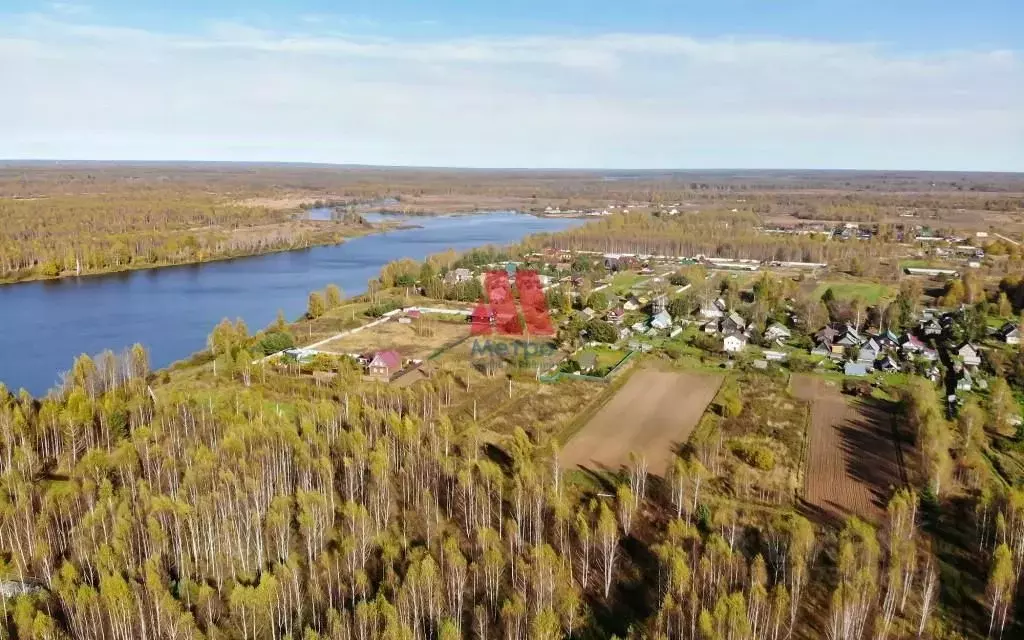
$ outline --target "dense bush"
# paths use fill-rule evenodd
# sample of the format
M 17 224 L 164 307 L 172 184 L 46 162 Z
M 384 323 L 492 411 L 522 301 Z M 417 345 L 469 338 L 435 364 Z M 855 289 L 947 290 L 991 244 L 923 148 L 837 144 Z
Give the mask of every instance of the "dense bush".
M 294 337 L 290 333 L 275 331 L 265 334 L 258 344 L 258 348 L 262 351 L 264 355 L 269 355 L 275 353 L 294 347 L 295 343 Z
M 730 449 L 740 460 L 749 465 L 763 471 L 770 471 L 776 466 L 776 460 L 774 452 L 766 446 L 757 443 L 745 441 L 734 441 L 730 443 Z
M 595 319 L 589 321 L 586 325 L 586 332 L 590 339 L 594 341 L 606 343 L 614 343 L 618 338 L 618 334 L 614 326 L 607 322 Z
M 371 317 L 378 318 L 389 312 L 401 307 L 401 305 L 398 301 L 392 300 L 388 300 L 376 303 L 367 308 L 366 314 Z

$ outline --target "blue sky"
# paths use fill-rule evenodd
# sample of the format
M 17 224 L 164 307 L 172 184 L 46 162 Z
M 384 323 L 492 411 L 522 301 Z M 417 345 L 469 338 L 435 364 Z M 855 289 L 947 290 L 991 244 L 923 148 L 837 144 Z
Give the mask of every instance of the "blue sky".
M 0 83 L 14 99 L 0 100 L 0 158 L 163 159 L 289 161 L 450 166 L 661 168 L 764 167 L 989 170 L 1024 171 L 1024 3 L 989 0 L 961 3 L 914 0 L 639 1 L 569 0 L 503 2 L 381 0 L 356 2 L 142 1 L 49 2 L 0 0 Z

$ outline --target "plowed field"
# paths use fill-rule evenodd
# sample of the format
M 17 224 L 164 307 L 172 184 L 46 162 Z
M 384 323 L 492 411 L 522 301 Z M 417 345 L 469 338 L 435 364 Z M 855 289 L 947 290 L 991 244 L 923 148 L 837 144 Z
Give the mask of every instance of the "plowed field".
M 614 470 L 627 463 L 631 452 L 644 456 L 652 473 L 664 474 L 675 448 L 686 441 L 721 385 L 723 376 L 708 374 L 648 371 L 637 371 L 629 380 L 566 445 L 559 457 L 564 468 L 584 467 L 595 470 Z

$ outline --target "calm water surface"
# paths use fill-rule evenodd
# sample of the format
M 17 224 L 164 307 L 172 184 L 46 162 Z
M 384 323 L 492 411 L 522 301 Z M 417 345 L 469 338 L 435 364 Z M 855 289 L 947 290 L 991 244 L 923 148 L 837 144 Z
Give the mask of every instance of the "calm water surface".
M 222 317 L 243 318 L 252 331 L 270 324 L 280 309 L 291 319 L 304 313 L 309 292 L 335 282 L 348 294 L 360 293 L 386 262 L 405 257 L 417 259 L 452 248 L 462 250 L 482 245 L 513 243 L 532 233 L 558 231 L 582 224 L 582 220 L 540 218 L 522 214 L 496 213 L 465 216 L 425 217 L 410 220 L 419 227 L 352 239 L 343 244 L 234 260 L 100 276 L 0 286 L 0 379 L 9 389 L 25 388 L 38 395 L 57 384 L 59 372 L 70 368 L 73 358 L 82 353 L 94 355 L 106 349 L 119 351 L 137 342 L 148 346 L 153 367 L 158 369 L 204 348 L 206 336 Z

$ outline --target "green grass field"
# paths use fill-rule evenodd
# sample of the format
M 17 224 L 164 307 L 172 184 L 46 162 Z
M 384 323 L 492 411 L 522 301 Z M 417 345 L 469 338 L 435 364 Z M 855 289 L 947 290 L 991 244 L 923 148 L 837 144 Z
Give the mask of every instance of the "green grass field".
M 883 299 L 894 296 L 894 291 L 892 287 L 883 284 L 870 282 L 822 282 L 814 289 L 814 296 L 819 298 L 830 288 L 837 300 L 848 300 L 858 296 L 871 305 Z
M 612 279 L 611 285 L 611 289 L 618 293 L 626 292 L 638 282 L 645 278 L 638 273 L 631 271 L 623 271 L 615 274 Z

